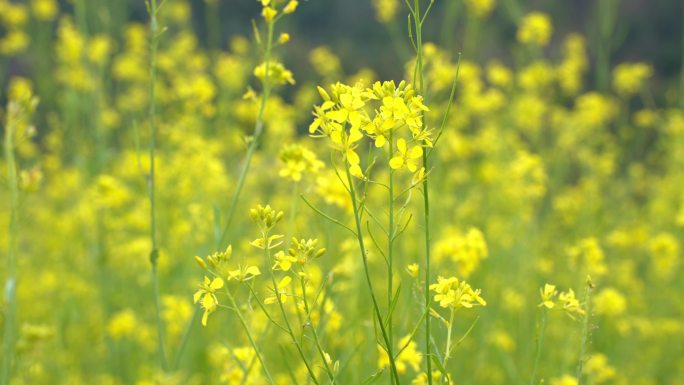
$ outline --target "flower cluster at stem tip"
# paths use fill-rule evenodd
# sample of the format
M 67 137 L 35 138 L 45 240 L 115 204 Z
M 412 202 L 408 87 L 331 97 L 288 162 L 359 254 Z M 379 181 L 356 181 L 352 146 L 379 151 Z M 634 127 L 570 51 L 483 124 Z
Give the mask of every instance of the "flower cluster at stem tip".
M 310 134 L 317 137 L 327 137 L 335 150 L 342 154 L 352 175 L 358 178 L 365 178 L 357 150 L 361 140 L 366 137 L 373 141 L 376 148 L 390 147 L 389 165 L 393 170 L 407 169 L 411 172 L 421 174 L 425 171 L 419 168 L 419 158 L 423 155 L 424 147 L 432 147 L 433 143 L 431 131 L 424 126 L 423 114 L 430 109 L 424 105 L 422 96 L 416 94 L 412 86 L 403 81 L 397 86 L 393 81 L 375 82 L 371 88 L 365 88 L 361 82 L 351 86 L 340 83 L 333 84 L 328 91 L 318 86 L 319 93 L 323 100 L 322 104 L 314 107 L 314 119 L 309 128 Z M 372 113 L 367 110 L 373 108 Z

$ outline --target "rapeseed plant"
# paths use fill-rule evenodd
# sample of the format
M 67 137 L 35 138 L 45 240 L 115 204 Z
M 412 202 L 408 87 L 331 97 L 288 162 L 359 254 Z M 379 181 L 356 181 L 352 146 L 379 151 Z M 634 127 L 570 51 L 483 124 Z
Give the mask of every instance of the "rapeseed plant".
M 677 88 L 669 86 L 658 57 L 640 57 L 621 42 L 628 9 L 612 0 L 597 3 L 586 33 L 558 17 L 561 5 L 532 9 L 519 0 L 409 1 L 369 0 L 379 24 L 373 36 L 395 53 L 375 53 L 387 68 L 374 68 L 358 42 L 347 46 L 298 29 L 317 5 L 291 0 L 262 0 L 236 4 L 218 1 L 148 0 L 148 21 L 142 21 L 143 2 L 0 0 L 0 94 L 4 152 L 0 182 L 0 249 L 6 250 L 2 278 L 0 380 L 1 384 L 430 384 L 476 383 L 499 384 L 680 384 L 684 366 L 678 348 L 683 340 L 680 238 L 684 217 L 682 181 L 684 117 Z M 221 35 L 243 27 L 222 25 L 222 15 L 251 10 L 253 36 Z M 500 34 L 506 36 L 505 46 L 493 48 Z M 355 9 L 347 5 L 335 18 Z

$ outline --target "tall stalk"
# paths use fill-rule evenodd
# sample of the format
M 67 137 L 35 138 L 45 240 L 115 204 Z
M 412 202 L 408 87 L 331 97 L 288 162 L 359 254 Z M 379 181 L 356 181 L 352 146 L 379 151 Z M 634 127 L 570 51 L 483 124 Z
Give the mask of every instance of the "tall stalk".
M 530 380 L 530 385 L 535 385 L 537 377 L 538 369 L 541 357 L 541 354 L 543 346 L 547 323 L 548 314 L 546 309 L 544 308 L 541 315 L 541 321 L 538 332 L 535 358 L 532 373 Z
M 347 180 L 349 187 L 349 192 L 352 202 L 353 211 L 356 229 L 357 240 L 359 244 L 359 248 L 361 253 L 366 281 L 372 301 L 374 313 L 377 319 L 388 356 L 391 370 L 391 380 L 393 384 L 400 384 L 398 372 L 396 367 L 395 358 L 387 330 L 384 325 L 384 321 L 380 311 L 377 299 L 375 295 L 369 270 L 368 261 L 364 239 L 363 239 L 361 222 L 355 189 L 348 162 L 345 160 L 345 168 Z
M 264 53 L 265 71 L 265 75 L 262 84 L 262 93 L 258 112 L 254 128 L 254 133 L 248 146 L 238 178 L 236 189 L 233 194 L 223 228 L 216 240 L 215 250 L 222 249 L 227 237 L 244 185 L 246 178 L 250 168 L 252 158 L 260 141 L 263 134 L 263 119 L 267 102 L 271 92 L 271 85 L 269 75 L 270 62 L 273 46 L 273 40 L 275 24 L 281 16 L 280 15 L 271 21 L 267 22 L 267 36 L 266 45 Z M 175 366 L 178 366 L 187 345 L 187 341 L 189 338 L 193 329 L 188 325 L 178 352 L 176 353 Z M 196 308 L 193 319 L 194 320 L 198 311 Z
M 587 279 L 585 297 L 585 313 L 582 326 L 582 333 L 579 358 L 577 367 L 576 376 L 579 385 L 583 385 L 582 376 L 583 368 L 586 357 L 587 346 L 589 341 L 590 330 L 591 302 L 591 296 L 594 286 L 589 277 Z
M 19 219 L 18 215 L 19 205 L 19 193 L 13 137 L 15 129 L 15 113 L 14 109 L 19 107 L 10 102 L 7 114 L 7 124 L 5 130 L 4 151 L 7 164 L 7 175 L 10 193 L 10 217 L 8 233 L 7 277 L 4 290 L 6 308 L 4 314 L 3 353 L 2 366 L 0 372 L 0 384 L 5 385 L 9 384 L 12 361 L 14 356 L 15 326 L 17 315 L 16 289 L 17 285 L 17 240 L 19 233 Z
M 393 343 L 392 303 L 394 294 L 393 291 L 393 267 L 394 229 L 395 228 L 394 221 L 394 171 L 390 166 L 389 175 L 389 188 L 388 194 L 389 214 L 388 237 L 388 251 L 387 249 L 388 265 L 387 281 L 388 291 L 388 314 L 387 316 L 389 344 L 392 345 Z M 389 148 L 389 159 L 393 159 L 393 133 L 390 129 Z
M 300 357 L 305 365 L 311 379 L 316 385 L 320 385 L 312 368 L 305 355 L 301 345 L 297 339 L 292 328 L 281 298 L 277 281 L 276 283 L 274 272 L 273 274 L 273 269 L 269 269 L 275 297 L 284 320 L 287 332 L 296 348 Z M 270 245 L 268 239 L 270 235 L 266 232 L 262 236 L 264 240 L 265 248 L 265 256 L 267 261 L 271 261 Z
M 155 85 L 157 73 L 157 68 L 156 59 L 159 40 L 159 30 L 157 17 L 158 11 L 157 0 L 149 0 L 147 4 L 148 12 L 150 16 L 150 34 L 149 97 L 149 132 L 150 136 L 149 153 L 150 169 L 148 179 L 148 196 L 150 204 L 150 237 L 152 248 L 150 256 L 153 291 L 155 303 L 160 366 L 163 371 L 167 370 L 166 350 L 164 336 L 164 325 L 161 314 L 158 262 L 159 254 L 157 234 L 157 218 L 155 188 L 155 162 L 156 140 L 157 131 L 156 120 Z
M 270 373 L 264 360 L 260 350 L 257 345 L 255 340 L 254 340 L 252 332 L 249 326 L 241 312 L 238 305 L 233 296 L 228 289 L 224 286 L 225 291 L 230 301 L 232 307 L 238 317 L 239 320 L 255 353 L 255 354 L 261 365 L 268 380 L 269 384 L 276 385 Z M 247 376 L 247 373 L 244 374 Z
M 228 213 L 225 224 L 217 245 L 217 249 L 220 249 L 226 241 L 229 229 L 236 210 L 245 181 L 247 175 L 250 167 L 252 158 L 263 134 L 263 119 L 267 101 L 270 95 L 272 87 L 269 76 L 270 63 L 273 44 L 274 26 L 280 16 L 266 23 L 268 29 L 266 47 L 264 52 L 265 72 L 264 78 L 262 82 L 262 93 L 257 117 L 254 128 L 254 133 L 248 146 L 247 150 L 239 176 L 236 189 L 232 197 Z
M 619 0 L 603 0 L 596 3 L 597 8 L 598 26 L 597 26 L 599 37 L 597 40 L 598 48 L 596 54 L 596 85 L 599 91 L 606 91 L 609 85 L 610 65 L 610 58 L 612 51 L 612 41 L 615 28 L 617 8 Z
M 431 251 L 430 242 L 430 212 L 429 189 L 429 177 L 427 173 L 423 181 L 424 228 L 425 252 L 425 272 L 424 293 L 426 306 L 430 305 L 430 294 L 429 290 L 430 280 L 430 255 Z M 414 6 L 411 12 L 413 14 L 415 29 L 416 65 L 415 77 L 417 75 L 418 89 L 419 94 L 425 96 L 425 91 L 423 61 L 422 32 L 422 24 L 430 9 L 429 7 L 424 16 L 421 16 L 420 9 L 420 0 L 414 0 Z M 427 361 L 427 377 L 429 385 L 433 384 L 432 375 L 431 334 L 431 317 L 428 315 L 425 319 L 425 345 Z M 429 171 L 429 160 L 427 151 L 423 151 L 422 159 L 424 170 Z M 422 121 L 423 129 L 425 129 L 425 114 L 423 111 Z M 431 0 L 430 6 L 434 3 Z

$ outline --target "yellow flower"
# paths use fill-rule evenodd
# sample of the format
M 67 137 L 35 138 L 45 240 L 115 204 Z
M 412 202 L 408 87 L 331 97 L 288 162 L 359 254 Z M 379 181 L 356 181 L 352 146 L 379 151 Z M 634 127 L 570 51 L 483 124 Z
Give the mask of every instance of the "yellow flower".
M 339 108 L 336 110 L 330 111 L 325 115 L 341 124 L 348 122 L 351 124 L 352 128 L 357 127 L 361 124 L 363 117 L 360 110 L 365 106 L 363 99 L 358 95 L 355 94 L 350 91 L 339 95 Z
M 238 266 L 238 269 L 234 270 L 228 272 L 228 280 L 236 280 L 240 282 L 247 281 L 261 274 L 260 269 L 256 266 L 245 265 L 243 266 Z
M 474 290 L 466 281 L 460 281 L 455 277 L 445 278 L 439 275 L 438 283 L 430 285 L 429 289 L 437 293 L 433 299 L 438 302 L 441 307 L 446 308 L 458 309 L 462 307 L 467 308 L 471 308 L 476 305 L 486 306 L 486 301 L 480 295 L 481 289 Z
M 573 314 L 582 315 L 586 313 L 582 308 L 579 302 L 575 297 L 575 293 L 571 288 L 566 292 L 561 292 L 558 297 L 559 301 L 563 304 L 563 309 L 573 318 Z
M 274 256 L 275 263 L 271 269 L 276 270 L 289 271 L 294 263 L 297 262 L 297 258 L 286 253 L 282 251 L 278 251 Z
M 288 2 L 288 3 L 283 9 L 283 13 L 285 14 L 289 14 L 293 13 L 296 9 L 298 5 L 298 1 L 296 0 L 292 0 Z
M 624 63 L 619 65 L 614 69 L 613 76 L 613 86 L 618 95 L 625 97 L 628 97 L 640 92 L 645 83 L 653 74 L 653 67 L 646 63 Z
M 372 6 L 374 7 L 376 15 L 376 19 L 381 23 L 385 24 L 393 20 L 396 14 L 400 4 L 398 0 L 372 0 Z
M 300 145 L 295 144 L 291 145 L 285 145 L 279 155 L 280 160 L 284 163 L 284 167 L 278 172 L 281 177 L 289 178 L 296 182 L 302 179 L 303 174 L 315 175 L 325 165 L 317 157 L 315 153 Z
M 277 12 L 274 8 L 267 6 L 265 6 L 262 11 L 262 16 L 264 17 L 265 21 L 269 23 L 274 19 L 277 14 Z
M 627 307 L 627 302 L 624 296 L 619 291 L 614 288 L 609 287 L 602 290 L 593 297 L 594 308 L 597 314 L 601 314 L 609 316 L 617 316 L 623 314 Z
M 274 304 L 278 302 L 278 297 L 275 296 L 279 294 L 280 302 L 287 302 L 287 294 L 285 290 L 291 282 L 292 278 L 289 276 L 284 276 L 280 281 L 274 291 L 274 295 L 264 299 L 264 304 Z
M 49 21 L 54 19 L 58 12 L 58 5 L 56 0 L 33 0 L 31 4 L 33 12 L 37 20 Z
M 390 160 L 389 164 L 392 169 L 400 169 L 405 165 L 412 172 L 416 172 L 420 163 L 419 160 L 422 157 L 423 153 L 422 147 L 417 145 L 409 149 L 408 150 L 406 141 L 401 137 L 397 142 L 397 149 L 398 153 Z
M 212 280 L 205 276 L 202 284 L 200 284 L 200 289 L 193 295 L 193 302 L 196 303 L 200 302 L 201 306 L 204 310 L 202 321 L 202 325 L 206 327 L 208 316 L 215 311 L 218 304 L 218 300 L 215 294 L 216 290 L 221 289 L 224 285 L 224 281 L 219 277 L 217 277 Z
M 591 379 L 594 384 L 600 384 L 610 380 L 616 377 L 616 369 L 608 364 L 608 359 L 605 354 L 597 353 L 590 356 L 585 365 L 584 371 Z
M 270 60 L 268 67 L 268 80 L 280 85 L 287 84 L 295 84 L 295 80 L 291 71 L 285 68 L 283 64 L 274 60 Z M 254 68 L 254 75 L 258 78 L 263 81 L 266 76 L 266 63 L 262 63 Z
M 557 294 L 556 286 L 546 283 L 543 289 L 540 289 L 541 303 L 537 306 L 541 307 L 545 307 L 552 310 L 555 306 L 554 299 Z
M 566 374 L 561 377 L 551 379 L 550 382 L 551 385 L 577 385 L 578 383 L 577 379 L 575 377 Z
M 395 361 L 396 366 L 398 373 L 402 374 L 406 372 L 409 365 L 414 371 L 419 371 L 422 360 L 422 354 L 417 349 L 417 345 L 415 341 L 411 340 L 411 334 L 402 338 L 397 344 L 399 349 L 403 349 Z M 378 368 L 384 368 L 389 367 L 390 363 L 388 355 L 384 348 L 378 346 L 379 357 L 378 360 Z
M 278 38 L 278 40 L 277 40 L 279 44 L 284 44 L 290 41 L 290 35 L 287 33 L 281 33 Z
M 418 276 L 419 272 L 419 266 L 417 263 L 413 263 L 413 264 L 408 265 L 406 269 L 408 273 L 411 277 L 415 278 Z
M 549 16 L 540 12 L 532 12 L 525 16 L 520 24 L 517 33 L 517 38 L 519 42 L 534 44 L 540 46 L 544 46 L 548 44 L 550 40 L 552 32 L 552 24 Z
M 495 0 L 465 0 L 465 4 L 466 8 L 476 16 L 482 18 L 486 17 L 490 14 L 493 9 L 495 5 Z

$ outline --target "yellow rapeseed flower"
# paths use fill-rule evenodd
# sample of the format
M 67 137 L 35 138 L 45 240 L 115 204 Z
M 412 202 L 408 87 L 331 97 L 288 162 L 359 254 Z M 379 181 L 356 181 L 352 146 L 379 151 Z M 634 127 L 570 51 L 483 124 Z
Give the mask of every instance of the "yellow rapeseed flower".
M 208 316 L 216 310 L 218 304 L 218 300 L 215 294 L 216 290 L 221 289 L 224 285 L 223 279 L 219 277 L 214 278 L 213 280 L 205 276 L 203 283 L 200 284 L 200 289 L 193 295 L 193 303 L 199 303 L 204 310 L 201 323 L 206 327 Z
M 546 46 L 549 42 L 553 31 L 551 19 L 547 14 L 540 12 L 531 12 L 523 18 L 518 28 L 517 34 L 517 38 L 519 42 L 541 46 Z
M 552 310 L 555 306 L 554 300 L 557 294 L 556 286 L 551 284 L 546 283 L 543 289 L 540 289 L 541 303 L 540 301 L 539 307 L 545 307 Z

